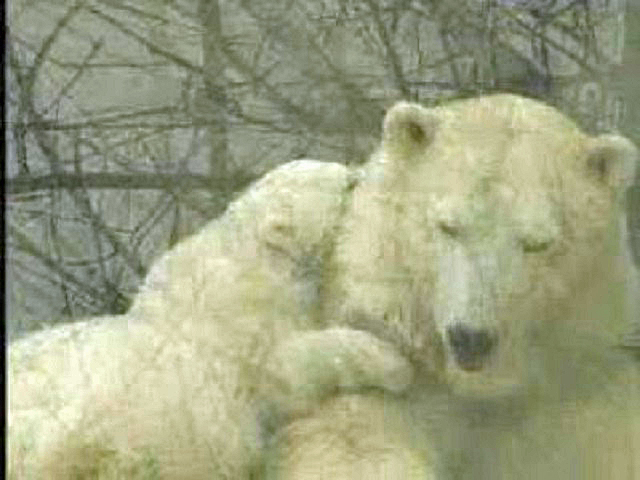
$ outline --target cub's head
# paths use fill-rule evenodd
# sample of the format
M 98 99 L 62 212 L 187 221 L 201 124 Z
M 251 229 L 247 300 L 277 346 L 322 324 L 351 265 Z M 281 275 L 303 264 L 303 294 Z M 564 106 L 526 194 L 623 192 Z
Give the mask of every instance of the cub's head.
M 382 318 L 387 327 L 402 332 L 409 347 L 419 358 L 421 349 L 439 352 L 442 367 L 452 385 L 495 390 L 533 380 L 547 366 L 534 359 L 554 348 L 553 355 L 546 355 L 544 362 L 562 361 L 562 334 L 588 339 L 614 333 L 615 328 L 594 320 L 624 316 L 613 300 L 625 280 L 619 228 L 619 205 L 624 186 L 632 177 L 636 162 L 636 148 L 627 140 L 617 136 L 590 137 L 555 109 L 532 100 L 509 95 L 500 95 L 456 102 L 432 110 L 412 103 L 398 103 L 386 113 L 382 146 L 353 202 L 354 219 L 343 256 L 351 271 L 345 285 L 348 307 L 366 318 Z M 603 304 L 614 309 L 603 313 Z

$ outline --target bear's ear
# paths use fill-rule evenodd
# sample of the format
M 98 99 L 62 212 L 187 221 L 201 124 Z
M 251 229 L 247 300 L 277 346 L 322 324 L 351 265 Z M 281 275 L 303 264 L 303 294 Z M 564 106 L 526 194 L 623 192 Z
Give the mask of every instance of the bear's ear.
M 587 151 L 587 166 L 591 173 L 600 180 L 612 186 L 628 186 L 634 181 L 636 166 L 638 162 L 638 151 L 634 144 L 626 138 L 616 135 L 602 135 L 592 139 Z
M 415 103 L 399 102 L 389 109 L 384 119 L 383 134 L 383 148 L 388 151 L 392 150 L 401 156 L 409 156 L 418 150 L 426 147 L 433 141 L 439 122 L 439 120 L 433 112 Z

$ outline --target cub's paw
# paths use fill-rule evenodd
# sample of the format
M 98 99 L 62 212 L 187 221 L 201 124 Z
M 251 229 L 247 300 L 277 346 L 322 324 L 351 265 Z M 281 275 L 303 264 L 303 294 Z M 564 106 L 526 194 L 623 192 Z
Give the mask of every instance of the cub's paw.
M 300 332 L 290 339 L 280 344 L 268 362 L 267 369 L 269 381 L 269 400 L 278 404 L 287 411 L 293 413 L 307 410 L 325 398 L 339 391 L 357 392 L 372 389 L 378 389 L 400 394 L 413 382 L 414 370 L 410 362 L 392 344 L 382 340 L 367 332 L 345 328 L 332 328 L 323 330 Z

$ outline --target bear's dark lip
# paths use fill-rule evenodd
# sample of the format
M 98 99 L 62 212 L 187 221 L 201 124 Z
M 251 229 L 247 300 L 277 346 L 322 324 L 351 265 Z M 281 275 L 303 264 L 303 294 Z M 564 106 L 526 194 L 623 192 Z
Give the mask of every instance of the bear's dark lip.
M 478 372 L 485 369 L 487 363 L 489 359 L 487 358 L 483 358 L 479 359 L 456 355 L 454 353 L 453 357 L 455 362 L 455 365 L 465 372 Z
M 484 365 L 483 366 L 483 362 L 463 361 L 456 359 L 456 364 L 463 370 L 469 372 L 477 372 L 483 369 Z

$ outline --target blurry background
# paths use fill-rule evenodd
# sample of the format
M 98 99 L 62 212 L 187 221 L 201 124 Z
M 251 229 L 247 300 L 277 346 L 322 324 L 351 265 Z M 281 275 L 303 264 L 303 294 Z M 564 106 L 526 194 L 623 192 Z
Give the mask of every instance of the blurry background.
M 379 139 L 383 110 L 401 97 L 432 105 L 449 98 L 501 91 L 524 93 L 556 105 L 592 132 L 619 131 L 640 144 L 640 4 L 635 0 L 18 0 L 8 4 L 6 118 L 6 218 L 7 330 L 9 338 L 38 327 L 92 314 L 125 312 L 152 259 L 220 213 L 234 195 L 267 170 L 292 159 L 311 158 L 355 164 L 365 161 Z M 640 266 L 640 188 L 636 185 L 627 194 L 636 263 Z

